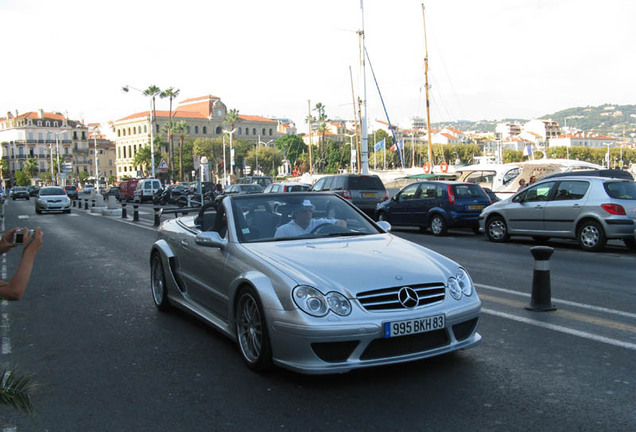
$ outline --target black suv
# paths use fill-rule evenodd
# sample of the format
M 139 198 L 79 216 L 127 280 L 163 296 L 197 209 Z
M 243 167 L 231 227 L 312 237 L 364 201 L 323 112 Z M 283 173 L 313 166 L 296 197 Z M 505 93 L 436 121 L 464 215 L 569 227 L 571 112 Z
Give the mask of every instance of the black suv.
M 64 189 L 65 191 L 67 196 L 71 199 L 78 199 L 78 191 L 76 186 L 71 185 L 69 186 L 65 186 Z
M 389 197 L 388 193 L 383 183 L 377 175 L 343 174 L 339 175 L 327 176 L 320 179 L 313 185 L 311 191 L 330 191 L 339 195 L 349 200 L 361 210 L 370 216 L 374 216 L 377 204 L 386 201 Z M 338 215 L 329 214 L 329 209 L 326 209 L 328 217 L 334 217 Z

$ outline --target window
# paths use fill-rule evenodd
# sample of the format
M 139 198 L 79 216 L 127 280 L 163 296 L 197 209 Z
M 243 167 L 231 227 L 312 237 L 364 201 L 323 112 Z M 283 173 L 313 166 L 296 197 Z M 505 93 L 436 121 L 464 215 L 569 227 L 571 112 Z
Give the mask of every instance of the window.
M 207 133 L 207 128 L 208 127 L 204 126 L 202 128 L 202 132 L 205 136 Z
M 589 183 L 582 181 L 562 181 L 559 185 L 556 193 L 554 199 L 558 201 L 565 200 L 578 200 L 584 197 L 589 187 Z
M 434 184 L 422 184 L 421 187 L 420 198 L 423 199 L 435 199 L 437 194 L 436 193 L 436 185 Z
M 547 201 L 550 191 L 555 183 L 553 182 L 547 182 L 531 187 L 527 190 L 523 199 L 524 202 Z
M 216 129 L 216 133 L 217 135 L 222 133 L 222 129 L 219 125 Z
M 400 201 L 405 200 L 410 200 L 415 198 L 417 193 L 418 188 L 419 184 L 413 184 L 408 186 L 401 192 L 400 197 L 399 196 Z
M 198 125 L 195 125 L 194 128 L 194 133 L 197 134 L 199 133 L 199 129 Z
M 245 128 L 245 135 L 249 135 L 249 128 Z
M 256 128 L 253 128 L 252 131 L 252 135 L 257 135 L 257 133 Z

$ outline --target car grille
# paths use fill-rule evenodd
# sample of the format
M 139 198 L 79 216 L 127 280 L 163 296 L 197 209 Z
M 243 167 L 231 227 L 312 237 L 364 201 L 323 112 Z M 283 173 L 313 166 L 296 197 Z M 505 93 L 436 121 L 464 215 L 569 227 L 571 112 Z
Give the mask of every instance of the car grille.
M 367 360 L 393 357 L 426 351 L 447 345 L 450 341 L 447 333 L 445 329 L 441 329 L 430 332 L 392 338 L 387 338 L 375 339 L 369 344 L 360 357 L 361 360 Z
M 399 292 L 404 286 L 393 287 L 362 292 L 357 295 L 357 299 L 366 310 L 371 311 L 381 311 L 407 309 L 399 300 Z M 415 307 L 419 307 L 436 303 L 443 301 L 445 297 L 445 287 L 443 283 L 438 282 L 409 286 L 417 293 L 418 301 Z

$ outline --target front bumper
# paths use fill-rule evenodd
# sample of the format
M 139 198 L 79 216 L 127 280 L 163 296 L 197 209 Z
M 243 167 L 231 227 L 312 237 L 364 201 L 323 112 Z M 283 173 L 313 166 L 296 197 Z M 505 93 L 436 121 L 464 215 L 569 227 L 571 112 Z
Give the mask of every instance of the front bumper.
M 482 337 L 476 332 L 481 306 L 480 302 L 473 302 L 470 306 L 460 309 L 446 310 L 446 324 L 445 328 L 424 333 L 390 338 L 384 338 L 383 322 L 397 320 L 395 315 L 378 314 L 378 318 L 354 322 L 327 320 L 320 326 L 291 323 L 285 320 L 285 311 L 271 311 L 273 319 L 270 327 L 272 348 L 275 364 L 294 371 L 309 374 L 319 374 L 342 373 L 359 368 L 402 363 L 427 358 L 462 349 L 470 348 L 480 343 Z M 436 312 L 420 309 L 399 319 L 407 319 L 420 317 Z

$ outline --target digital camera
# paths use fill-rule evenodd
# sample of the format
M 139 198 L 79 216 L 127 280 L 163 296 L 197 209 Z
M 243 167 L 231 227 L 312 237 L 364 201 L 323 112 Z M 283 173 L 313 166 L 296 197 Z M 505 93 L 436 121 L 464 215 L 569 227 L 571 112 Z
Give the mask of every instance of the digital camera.
M 20 244 L 24 243 L 25 231 L 21 229 L 16 231 L 14 234 L 14 238 L 13 240 L 14 244 Z M 31 235 L 35 232 L 32 228 L 27 232 Z

